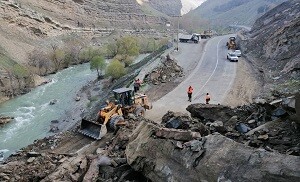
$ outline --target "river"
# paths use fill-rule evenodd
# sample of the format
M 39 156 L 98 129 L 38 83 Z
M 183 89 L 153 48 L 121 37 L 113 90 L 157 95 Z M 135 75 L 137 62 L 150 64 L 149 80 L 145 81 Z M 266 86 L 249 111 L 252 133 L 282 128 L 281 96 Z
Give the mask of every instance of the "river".
M 40 86 L 31 91 L 31 92 L 0 104 L 0 115 L 3 115 L 15 117 L 13 121 L 1 127 L 0 126 L 0 161 L 21 148 L 33 143 L 34 140 L 43 138 L 52 134 L 54 134 L 49 132 L 51 121 L 56 120 L 66 115 L 66 114 L 72 107 L 78 91 L 88 82 L 96 79 L 97 75 L 96 71 L 92 71 L 89 69 L 90 63 L 73 66 L 63 70 L 53 75 L 46 76 L 46 79 L 51 79 L 52 81 L 46 85 Z M 150 54 L 140 54 L 134 61 L 135 64 L 144 58 Z M 48 104 L 54 99 L 58 102 L 53 105 Z M 1 156 L 2 152 L 5 156 Z
M 32 143 L 37 139 L 43 138 L 52 134 L 49 132 L 50 126 L 50 121 L 58 119 L 70 108 L 70 103 L 74 103 L 74 99 L 78 90 L 82 87 L 89 81 L 96 79 L 97 75 L 96 72 L 92 72 L 89 68 L 89 63 L 85 64 L 74 66 L 61 71 L 54 75 L 47 76 L 46 79 L 51 79 L 52 81 L 47 84 L 34 89 L 31 92 L 8 101 L 4 103 L 0 104 L 0 114 L 15 117 L 13 121 L 0 128 L 0 150 L 5 155 L 3 157 L 5 158 L 15 151 Z M 50 106 L 49 102 L 54 99 L 58 100 L 56 104 Z

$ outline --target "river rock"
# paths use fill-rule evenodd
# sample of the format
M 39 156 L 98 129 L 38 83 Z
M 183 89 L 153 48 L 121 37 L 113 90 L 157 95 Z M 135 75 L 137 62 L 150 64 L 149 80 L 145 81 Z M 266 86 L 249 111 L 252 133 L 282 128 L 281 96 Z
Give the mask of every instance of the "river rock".
M 292 156 L 269 152 L 261 149 L 257 149 L 238 143 L 219 134 L 206 136 L 205 139 L 198 139 L 191 142 L 193 147 L 187 147 L 183 149 L 178 148 L 171 139 L 151 137 L 154 131 L 160 128 L 152 123 L 142 122 L 133 133 L 129 141 L 129 143 L 125 151 L 128 163 L 134 170 L 140 172 L 152 181 L 160 182 L 171 181 L 189 181 L 193 182 L 206 181 L 217 181 L 222 178 L 226 181 L 300 181 L 300 158 L 296 156 Z
M 5 124 L 11 122 L 14 118 L 15 117 L 5 116 L 0 116 L 0 125 Z
M 77 96 L 75 99 L 75 101 L 80 101 L 81 97 Z
M 55 99 L 51 100 L 49 104 L 52 105 L 56 104 L 58 102 L 56 101 L 58 100 Z

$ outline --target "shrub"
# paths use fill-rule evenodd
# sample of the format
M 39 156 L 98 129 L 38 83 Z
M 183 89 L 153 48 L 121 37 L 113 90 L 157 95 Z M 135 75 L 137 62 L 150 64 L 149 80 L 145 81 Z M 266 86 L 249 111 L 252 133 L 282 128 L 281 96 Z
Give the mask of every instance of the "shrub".
M 126 74 L 126 70 L 124 64 L 119 61 L 116 59 L 114 59 L 108 66 L 106 70 L 106 74 L 107 76 L 111 76 L 113 79 L 117 79 L 121 77 Z

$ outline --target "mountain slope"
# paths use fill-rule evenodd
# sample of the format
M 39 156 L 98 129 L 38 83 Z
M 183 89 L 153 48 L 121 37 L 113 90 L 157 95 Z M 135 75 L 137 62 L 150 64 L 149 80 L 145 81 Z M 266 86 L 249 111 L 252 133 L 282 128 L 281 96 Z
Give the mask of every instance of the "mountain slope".
M 181 0 L 182 6 L 181 13 L 182 15 L 187 13 L 201 5 L 202 3 L 206 1 L 207 0 Z
M 277 5 L 285 1 L 286 0 L 221 0 L 223 1 L 217 0 L 208 0 L 202 4 L 197 8 L 186 15 L 193 17 L 198 17 L 206 20 L 210 22 L 211 26 L 227 26 L 232 24 L 245 25 L 251 26 L 258 17 L 259 17 L 269 10 L 273 8 Z
M 103 42 L 113 40 L 106 37 L 119 32 L 132 34 L 137 32 L 146 34 L 153 33 L 155 29 L 165 28 L 167 20 L 167 16 L 162 13 L 158 14 L 152 11 L 148 11 L 135 0 L 38 0 L 0 0 L 0 65 L 0 100 L 2 95 L 9 96 L 18 95 L 25 88 L 30 88 L 26 81 L 20 81 L 11 77 L 16 77 L 23 76 L 30 60 L 29 58 L 31 53 L 39 58 L 30 59 L 39 62 L 42 64 L 51 64 L 44 60 L 51 52 L 56 54 L 56 48 L 63 48 L 67 51 L 77 51 L 90 46 L 103 45 Z M 31 77 L 27 79 L 31 82 Z M 10 89 L 8 85 L 12 85 Z
M 254 57 L 255 64 L 260 66 L 263 70 L 265 74 L 266 81 L 278 86 L 282 83 L 286 93 L 290 82 L 295 89 L 299 91 L 300 85 L 300 19 L 300 4 L 299 0 L 292 0 L 285 2 L 268 12 L 257 20 L 254 24 L 250 33 L 244 33 L 245 40 L 241 42 L 241 46 L 245 54 L 251 57 Z

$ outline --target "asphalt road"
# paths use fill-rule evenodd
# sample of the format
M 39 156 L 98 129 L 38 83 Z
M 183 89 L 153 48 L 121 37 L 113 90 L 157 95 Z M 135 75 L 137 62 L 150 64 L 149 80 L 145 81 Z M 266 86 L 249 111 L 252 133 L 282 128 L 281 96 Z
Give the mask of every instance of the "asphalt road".
M 199 52 L 203 44 L 181 43 L 179 45 L 179 52 L 173 54 L 179 65 L 182 66 L 186 75 L 186 79 L 182 82 L 173 90 L 160 99 L 153 103 L 153 109 L 146 112 L 146 118 L 150 119 L 157 122 L 160 122 L 163 115 L 168 111 L 181 112 L 188 113 L 185 108 L 192 103 L 205 103 L 205 94 L 208 93 L 211 95 L 211 99 L 210 104 L 215 104 L 222 103 L 231 87 L 231 86 L 234 81 L 238 62 L 230 62 L 226 59 L 227 49 L 225 45 L 230 35 L 222 36 L 211 38 L 206 44 L 203 53 Z M 192 102 L 188 102 L 187 91 L 190 84 L 194 89 L 192 100 Z

